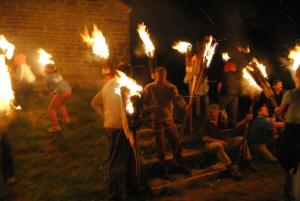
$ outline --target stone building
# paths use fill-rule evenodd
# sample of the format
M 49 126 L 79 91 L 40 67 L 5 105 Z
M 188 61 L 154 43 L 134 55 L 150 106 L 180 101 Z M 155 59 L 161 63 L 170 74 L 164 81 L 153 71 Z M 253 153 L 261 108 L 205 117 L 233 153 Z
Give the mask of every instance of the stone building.
M 60 71 L 67 81 L 71 83 L 73 87 L 88 88 L 96 86 L 100 77 L 100 67 L 102 62 L 95 59 L 91 52 L 91 49 L 84 44 L 80 35 L 84 32 L 85 26 L 91 31 L 95 23 L 105 36 L 110 52 L 110 60 L 113 65 L 121 61 L 129 62 L 130 58 L 129 48 L 130 40 L 129 32 L 130 26 L 129 20 L 130 16 L 131 8 L 120 0 L 0 0 L 0 35 L 3 34 L 9 42 L 13 43 L 16 47 L 16 52 L 25 52 L 28 56 L 28 63 L 33 66 L 36 71 L 40 68 L 37 62 L 38 55 L 36 50 L 41 47 L 51 54 Z

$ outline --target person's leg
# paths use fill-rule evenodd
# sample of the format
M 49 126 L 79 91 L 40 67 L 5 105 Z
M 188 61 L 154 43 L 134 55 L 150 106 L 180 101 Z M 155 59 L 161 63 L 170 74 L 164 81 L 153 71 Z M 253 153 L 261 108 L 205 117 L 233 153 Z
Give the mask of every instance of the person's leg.
M 48 107 L 49 115 L 50 113 L 50 118 L 52 125 L 53 129 L 54 128 L 60 129 L 60 127 L 56 111 L 56 109 L 60 104 L 63 98 L 62 94 L 58 93 L 56 93 L 53 97 Z
M 168 141 L 172 150 L 174 160 L 176 164 L 174 165 L 179 166 L 185 165 L 184 164 L 184 160 L 182 154 L 182 149 L 180 141 L 179 133 L 174 121 L 171 120 L 169 121 L 164 122 L 164 124 L 166 136 L 168 139 Z
M 253 148 L 254 152 L 259 155 L 263 157 L 265 159 L 271 162 L 275 162 L 278 161 L 276 157 L 270 152 L 266 146 L 266 144 L 261 144 L 257 145 L 257 144 L 254 145 L 255 144 L 251 145 L 251 148 Z
M 206 145 L 208 149 L 213 151 L 216 152 L 218 158 L 222 163 L 223 164 L 226 166 L 231 164 L 232 162 L 227 154 L 225 150 L 225 148 L 221 143 L 217 142 L 210 142 L 212 143 L 207 143 L 207 145 Z
M 9 183 L 14 183 L 14 162 L 10 143 L 6 135 L 7 134 L 3 134 L 1 138 L 1 143 L 2 161 L 2 172 L 4 180 Z
M 153 126 L 152 126 L 155 137 L 156 144 L 157 148 L 157 155 L 159 163 L 162 168 L 162 172 L 163 176 L 165 173 L 166 175 L 168 174 L 168 170 L 167 165 L 165 159 L 165 137 L 164 132 L 165 132 L 164 128 L 161 123 L 153 123 Z
M 105 131 L 110 141 L 110 145 L 111 145 L 110 149 L 109 162 L 109 173 L 108 192 L 108 196 L 110 200 L 122 200 L 127 196 L 128 188 L 130 188 L 133 186 L 128 186 L 128 167 L 132 161 L 130 159 L 131 151 L 131 146 L 122 129 L 106 129 Z
M 234 122 L 237 122 L 238 108 L 238 106 L 239 98 L 234 96 L 231 96 L 230 99 L 230 101 L 229 101 L 227 109 L 229 118 Z
M 65 92 L 61 95 L 63 96 L 60 104 L 60 110 L 63 116 L 63 120 L 65 123 L 69 123 L 70 121 L 70 119 L 68 111 L 65 105 L 65 102 L 68 98 L 69 97 L 71 96 L 71 92 Z

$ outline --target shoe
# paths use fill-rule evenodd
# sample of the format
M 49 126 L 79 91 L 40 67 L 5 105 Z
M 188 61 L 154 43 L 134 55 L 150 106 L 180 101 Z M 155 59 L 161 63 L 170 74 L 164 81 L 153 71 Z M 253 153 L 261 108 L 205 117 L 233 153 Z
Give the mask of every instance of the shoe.
M 228 165 L 227 167 L 227 171 L 230 177 L 231 177 L 235 180 L 240 181 L 243 177 L 241 173 L 240 173 L 237 165 Z
M 184 166 L 177 166 L 175 169 L 176 172 L 182 174 L 186 175 L 190 175 L 191 174 L 191 170 L 187 167 L 183 165 Z
M 59 127 L 52 127 L 47 130 L 49 133 L 56 133 L 61 131 L 61 128 Z

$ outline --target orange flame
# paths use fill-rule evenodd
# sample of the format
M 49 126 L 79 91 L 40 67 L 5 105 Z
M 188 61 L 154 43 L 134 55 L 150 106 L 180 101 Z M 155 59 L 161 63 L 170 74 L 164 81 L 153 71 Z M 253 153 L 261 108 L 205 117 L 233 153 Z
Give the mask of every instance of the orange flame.
M 151 40 L 149 35 L 145 24 L 143 23 L 139 24 L 138 27 L 137 32 L 138 32 L 140 37 L 144 44 L 145 50 L 145 52 L 148 57 L 152 57 L 154 56 L 154 52 L 155 48 Z
M 256 64 L 264 77 L 267 78 L 268 78 L 267 71 L 266 73 L 266 68 L 261 62 L 260 64 L 256 58 L 253 58 L 252 60 L 255 64 L 256 62 Z
M 85 30 L 84 34 L 81 34 L 81 38 L 82 37 L 84 42 L 90 47 L 92 47 L 93 53 L 101 58 L 106 59 L 109 57 L 109 51 L 108 46 L 105 39 L 104 35 L 102 33 L 94 23 L 93 28 L 93 32 L 91 36 L 90 35 L 86 27 Z
M 181 41 L 177 41 L 172 47 L 172 48 L 177 50 L 181 53 L 186 53 L 192 46 L 189 42 Z
M 134 108 L 132 103 L 130 99 L 133 96 L 137 96 L 141 97 L 141 93 L 143 89 L 142 86 L 138 85 L 135 80 L 132 79 L 127 76 L 122 72 L 121 71 L 117 71 L 118 77 L 118 84 L 119 84 L 118 88 L 115 89 L 115 93 L 119 95 L 121 95 L 120 89 L 123 87 L 127 87 L 129 89 L 129 93 L 125 100 L 126 110 L 129 114 L 133 114 L 134 112 Z
M 256 91 L 261 91 L 262 89 L 260 87 L 253 78 L 248 72 L 247 69 L 251 71 L 253 71 L 253 68 L 250 66 L 248 66 L 244 68 L 243 71 L 243 76 L 244 80 L 246 80 L 248 84 L 247 86 L 248 86 L 252 89 Z
M 227 52 L 223 52 L 222 54 L 222 58 L 224 61 L 228 61 L 230 58 L 229 54 Z
M 13 106 L 14 94 L 12 87 L 11 80 L 7 65 L 6 66 L 5 57 L 10 60 L 13 56 L 13 54 L 15 46 L 7 41 L 5 37 L 2 35 L 0 35 L 0 50 L 4 52 L 4 54 L 0 54 L 0 105 L 0 112 L 2 113 L 8 114 Z
M 52 55 L 48 53 L 43 49 L 39 49 L 38 51 L 39 55 L 39 57 L 38 61 L 43 67 L 48 64 L 54 64 L 54 60 L 52 59 Z
M 300 46 L 298 45 L 296 45 L 294 49 L 290 50 L 288 57 L 290 59 L 293 61 L 292 66 L 289 67 L 289 69 L 293 72 L 295 72 L 299 66 L 300 64 Z
M 209 36 L 209 41 L 206 43 L 204 53 L 204 60 L 206 63 L 206 65 L 207 69 L 210 65 L 212 59 L 215 52 L 215 51 L 217 44 L 213 39 L 213 37 L 211 36 Z

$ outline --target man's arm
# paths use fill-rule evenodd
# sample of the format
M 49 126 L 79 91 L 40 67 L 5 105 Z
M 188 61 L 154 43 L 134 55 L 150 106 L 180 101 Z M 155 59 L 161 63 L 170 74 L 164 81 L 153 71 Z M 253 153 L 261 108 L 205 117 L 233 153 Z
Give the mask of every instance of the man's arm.
M 174 85 L 172 85 L 172 90 L 171 88 L 172 92 L 171 92 L 172 94 L 171 95 L 173 103 L 180 107 L 181 109 L 186 110 L 187 108 L 187 104 L 183 97 L 180 95 L 179 94 L 177 87 Z

